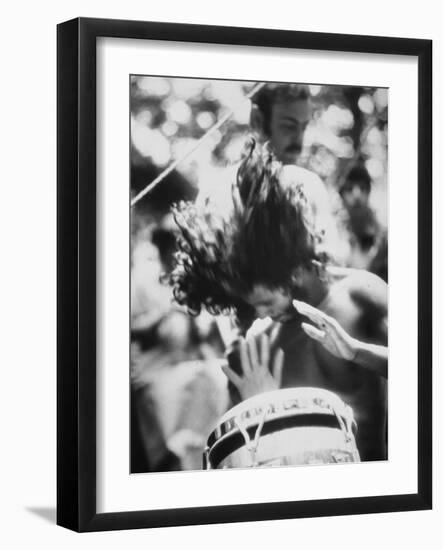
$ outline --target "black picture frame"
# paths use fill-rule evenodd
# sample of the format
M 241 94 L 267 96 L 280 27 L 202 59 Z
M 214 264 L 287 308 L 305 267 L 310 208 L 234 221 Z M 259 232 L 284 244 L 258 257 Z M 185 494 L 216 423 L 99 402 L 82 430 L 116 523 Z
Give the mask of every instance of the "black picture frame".
M 432 207 L 432 44 L 430 40 L 225 27 L 133 21 L 79 18 L 57 25 L 57 57 L 57 178 L 58 182 L 57 219 L 58 240 L 57 245 L 57 343 L 57 524 L 78 531 L 91 531 L 294 518 L 431 509 L 432 502 Z M 96 206 L 96 41 L 97 37 L 106 37 L 256 46 L 415 56 L 418 62 L 418 358 L 418 489 L 416 494 L 234 505 L 160 510 L 123 511 L 116 513 L 97 513 L 96 508 L 96 319 Z

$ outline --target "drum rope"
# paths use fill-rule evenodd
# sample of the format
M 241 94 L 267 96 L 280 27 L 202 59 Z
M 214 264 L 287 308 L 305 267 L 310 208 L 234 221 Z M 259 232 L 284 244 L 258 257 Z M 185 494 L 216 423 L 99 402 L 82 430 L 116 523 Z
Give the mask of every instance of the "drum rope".
M 340 428 L 344 433 L 346 440 L 347 444 L 348 443 L 352 440 L 352 437 L 349 431 L 349 428 L 345 423 L 343 419 L 340 414 L 336 411 L 336 409 L 332 407 L 332 410 L 338 421 Z
M 263 410 L 261 418 L 257 428 L 255 432 L 253 441 L 252 442 L 246 427 L 239 422 L 239 417 L 235 418 L 235 423 L 243 436 L 245 441 L 246 447 L 249 452 L 251 456 L 252 467 L 256 467 L 258 464 L 256 460 L 256 454 L 261 434 L 264 424 L 267 415 L 271 407 L 269 406 Z
M 144 187 L 131 201 L 131 207 L 132 207 L 157 186 L 168 175 L 197 149 L 219 128 L 233 115 L 235 108 L 230 108 L 226 114 L 222 117 L 210 128 L 207 131 L 193 146 L 180 157 L 173 162 L 165 169 L 151 182 Z M 245 95 L 236 107 L 249 100 L 266 84 L 264 83 L 259 83 L 254 86 L 252 90 Z

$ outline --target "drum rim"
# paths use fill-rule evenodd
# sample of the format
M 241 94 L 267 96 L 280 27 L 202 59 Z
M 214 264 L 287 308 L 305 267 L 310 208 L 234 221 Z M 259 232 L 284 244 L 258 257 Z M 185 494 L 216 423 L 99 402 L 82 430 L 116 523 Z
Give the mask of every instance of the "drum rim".
M 263 405 L 263 401 L 269 400 L 269 405 L 276 401 L 279 402 L 288 400 L 303 399 L 309 397 L 313 399 L 321 399 L 328 404 L 330 409 L 333 405 L 335 411 L 343 416 L 345 416 L 349 407 L 338 394 L 324 388 L 304 386 L 298 387 L 283 388 L 261 393 L 244 400 L 232 407 L 221 416 L 220 420 L 220 424 L 228 420 L 228 415 L 231 417 L 249 406 L 251 410 L 256 409 Z
M 211 446 L 225 436 L 238 430 L 236 420 L 241 416 L 243 425 L 248 429 L 258 426 L 264 410 L 267 406 L 266 422 L 282 418 L 286 419 L 295 416 L 317 414 L 336 417 L 338 415 L 343 419 L 347 425 L 351 425 L 354 418 L 352 410 L 340 397 L 329 390 L 325 390 L 321 388 L 305 387 L 287 388 L 263 393 L 243 401 L 230 409 L 222 416 L 218 424 L 208 436 L 207 445 Z M 313 398 L 309 406 L 301 406 L 298 400 L 308 398 Z M 339 410 L 333 407 L 336 403 L 340 405 Z M 278 395 L 280 399 L 275 399 Z M 328 400 L 327 398 L 333 396 Z

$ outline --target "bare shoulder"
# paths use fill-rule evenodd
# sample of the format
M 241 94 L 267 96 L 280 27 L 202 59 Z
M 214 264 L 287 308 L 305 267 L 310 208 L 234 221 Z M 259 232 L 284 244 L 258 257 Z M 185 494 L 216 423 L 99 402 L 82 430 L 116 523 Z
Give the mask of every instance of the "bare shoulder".
M 281 176 L 281 180 L 284 185 L 294 185 L 301 184 L 305 186 L 317 188 L 324 188 L 324 184 L 320 177 L 315 173 L 309 170 L 299 166 L 295 165 L 285 165 L 282 172 Z
M 314 208 L 315 215 L 324 216 L 329 215 L 330 208 L 330 204 L 329 194 L 324 183 L 316 173 L 301 167 L 294 165 L 285 165 L 282 172 L 281 181 L 283 185 L 289 188 L 294 188 L 298 186 L 301 188 L 308 201 Z
M 370 309 L 371 313 L 377 312 L 381 315 L 386 315 L 388 304 L 388 286 L 381 278 L 374 274 L 365 270 L 334 267 L 327 269 L 332 279 L 333 283 L 339 284 L 347 293 L 353 301 L 365 309 Z

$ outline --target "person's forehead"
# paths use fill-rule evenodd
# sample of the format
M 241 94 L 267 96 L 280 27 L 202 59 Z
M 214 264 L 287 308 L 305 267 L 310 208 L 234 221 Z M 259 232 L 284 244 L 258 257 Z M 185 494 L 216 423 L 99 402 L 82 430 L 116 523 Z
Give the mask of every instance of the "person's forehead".
M 344 183 L 343 187 L 343 191 L 349 191 L 353 190 L 357 188 L 363 191 L 369 191 L 370 186 L 365 181 L 356 179 L 349 179 Z
M 281 298 L 285 295 L 282 290 L 275 289 L 271 289 L 265 286 L 261 285 L 256 285 L 252 290 L 247 297 L 248 303 L 254 303 L 270 301 Z
M 312 106 L 309 99 L 296 99 L 294 100 L 290 100 L 277 102 L 273 105 L 272 112 L 273 118 L 281 120 L 286 118 L 289 119 L 294 119 L 304 121 L 310 119 L 312 112 Z

